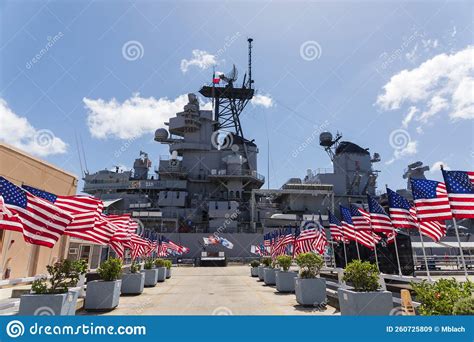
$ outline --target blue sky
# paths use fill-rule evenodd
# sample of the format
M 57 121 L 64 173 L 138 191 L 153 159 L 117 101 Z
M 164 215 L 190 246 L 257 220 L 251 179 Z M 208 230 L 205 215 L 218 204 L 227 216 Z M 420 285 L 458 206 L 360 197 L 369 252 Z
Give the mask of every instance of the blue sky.
M 473 35 L 474 31 L 473 4 L 468 2 L 433 1 L 425 2 L 289 2 L 256 1 L 252 2 L 98 1 L 2 1 L 0 24 L 1 61 L 0 66 L 0 139 L 29 151 L 80 176 L 75 135 L 83 141 L 89 172 L 118 165 L 130 166 L 140 150 L 148 152 L 155 165 L 159 156 L 168 154 L 167 148 L 153 141 L 153 131 L 184 103 L 183 94 L 198 91 L 201 85 L 210 81 L 213 63 L 218 71 L 229 71 L 234 62 L 243 76 L 247 62 L 247 37 L 254 37 L 253 73 L 259 101 L 249 105 L 241 118 L 246 138 L 255 139 L 260 149 L 258 172 L 267 175 L 267 141 L 270 141 L 270 187 L 280 187 L 289 177 L 304 177 L 306 169 L 331 168 L 328 157 L 318 144 L 319 130 L 340 131 L 346 140 L 350 140 L 381 154 L 379 190 L 387 183 L 393 188 L 405 187 L 401 174 L 407 164 L 419 160 L 430 166 L 442 163 L 453 169 L 473 169 L 474 71 Z M 437 179 L 441 176 L 436 170 L 429 177 Z

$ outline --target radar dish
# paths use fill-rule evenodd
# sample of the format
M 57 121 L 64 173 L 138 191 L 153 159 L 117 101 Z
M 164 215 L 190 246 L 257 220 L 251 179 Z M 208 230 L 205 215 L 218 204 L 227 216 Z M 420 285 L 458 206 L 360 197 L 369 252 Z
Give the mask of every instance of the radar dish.
M 220 78 L 227 82 L 228 83 L 232 83 L 236 81 L 238 77 L 238 72 L 234 63 L 232 70 L 226 74 L 220 75 Z

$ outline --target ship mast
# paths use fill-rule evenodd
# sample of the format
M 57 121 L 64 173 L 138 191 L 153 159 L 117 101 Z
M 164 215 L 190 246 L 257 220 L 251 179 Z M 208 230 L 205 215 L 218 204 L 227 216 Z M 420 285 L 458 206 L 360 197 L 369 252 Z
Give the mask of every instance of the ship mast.
M 238 75 L 235 65 L 229 73 L 219 76 L 220 80 L 226 85 L 217 87 L 213 78 L 213 85 L 206 85 L 201 88 L 199 92 L 206 98 L 211 98 L 213 102 L 215 119 L 217 123 L 217 130 L 229 131 L 239 137 L 244 138 L 242 127 L 240 121 L 240 115 L 249 101 L 253 98 L 254 94 L 252 74 L 252 38 L 248 38 L 248 72 L 244 75 L 241 87 L 236 87 L 234 84 L 237 79 Z

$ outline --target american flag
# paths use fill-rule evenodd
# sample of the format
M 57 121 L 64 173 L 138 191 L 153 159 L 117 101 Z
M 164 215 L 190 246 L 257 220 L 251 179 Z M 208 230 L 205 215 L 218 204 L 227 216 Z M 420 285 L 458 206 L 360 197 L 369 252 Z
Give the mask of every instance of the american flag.
M 339 219 L 328 210 L 328 218 L 331 237 L 332 237 L 333 241 L 344 241 L 344 237 L 342 229 L 342 224 Z
M 283 231 L 283 235 L 281 240 L 280 247 L 279 255 L 286 254 L 284 253 L 288 252 L 288 248 L 289 246 L 294 244 L 294 234 L 291 229 L 292 228 L 287 228 Z
M 172 251 L 176 252 L 177 254 L 181 255 L 188 251 L 189 250 L 185 247 L 176 243 L 169 239 L 165 237 L 162 237 L 163 241 L 166 241 L 167 244 L 169 249 Z
M 44 199 L 52 203 L 59 208 L 70 214 L 73 217 L 73 221 L 68 225 L 67 230 L 74 230 L 91 229 L 99 218 L 103 208 L 103 204 L 100 200 L 90 196 L 77 195 L 67 196 L 58 196 L 49 192 L 41 190 L 31 186 L 22 185 L 22 188 L 33 194 L 33 195 Z
M 4 201 L 3 196 L 0 195 L 0 229 L 16 231 L 21 232 L 23 232 L 23 225 L 21 220 L 17 213 L 15 214 L 7 208 Z
M 315 250 L 315 243 L 320 235 L 314 225 L 310 228 L 309 224 L 303 221 L 302 227 L 306 226 L 308 229 L 301 229 L 301 231 L 298 227 L 295 233 L 294 254 L 297 255 L 303 253 L 311 252 Z
M 342 225 L 342 230 L 345 238 L 349 239 L 350 240 L 356 240 L 355 229 L 354 225 L 353 224 L 351 215 L 349 209 L 342 206 L 340 206 L 341 221 Z
M 444 183 L 432 180 L 420 179 L 415 179 L 411 178 L 411 186 L 418 220 L 422 222 L 433 221 L 443 221 L 452 219 L 452 215 L 447 193 L 445 184 Z
M 272 258 L 274 258 L 279 255 L 280 255 L 282 248 L 283 250 L 282 245 L 284 238 L 284 234 L 281 229 L 277 231 L 276 232 L 276 238 L 273 245 L 271 254 Z
M 394 231 L 390 217 L 385 211 L 383 207 L 371 196 L 367 195 L 368 204 L 372 229 L 376 232 L 382 232 L 387 235 L 393 233 Z
M 353 222 L 351 213 L 350 209 L 342 206 L 340 208 L 342 219 L 342 226 L 344 230 L 345 235 L 349 235 L 350 231 L 352 239 L 361 244 L 369 248 L 374 248 L 374 238 L 371 233 L 365 230 L 360 230 L 356 229 Z M 348 234 L 345 233 L 348 232 Z
M 267 233 L 264 235 L 264 239 L 263 243 L 265 247 L 270 247 L 271 243 L 271 240 L 270 235 L 271 234 Z
M 466 171 L 442 171 L 445 182 L 452 214 L 456 218 L 474 218 L 474 172 Z
M 370 221 L 370 214 L 361 208 L 358 207 L 352 204 L 350 206 L 350 210 L 353 223 L 356 229 L 361 230 L 371 230 Z
M 110 241 L 118 227 L 107 219 L 107 217 L 102 215 L 99 218 L 94 227 L 94 228 L 86 230 L 71 230 L 73 231 L 66 230 L 65 235 L 82 239 L 88 241 L 94 242 L 103 245 L 109 245 Z
M 131 243 L 130 238 L 134 228 L 131 227 L 131 219 L 129 214 L 122 215 L 107 215 L 107 220 L 116 226 L 115 232 L 111 238 L 109 243 L 112 248 L 116 253 L 119 258 L 123 258 L 125 252 L 125 248 L 131 248 Z
M 135 233 L 132 233 L 131 236 L 132 254 L 132 258 L 135 259 L 140 256 L 141 256 L 145 255 L 147 249 L 148 243 L 148 241 L 139 236 Z
M 352 218 L 355 228 L 358 239 L 362 239 L 366 241 L 371 241 L 371 246 L 368 248 L 372 248 L 372 243 L 373 244 L 377 244 L 381 239 L 380 235 L 376 235 L 371 227 L 370 220 L 370 213 L 363 209 L 354 205 L 351 205 L 350 208 Z
M 435 241 L 439 241 L 442 237 L 446 235 L 446 228 L 444 223 L 436 221 L 418 222 L 416 214 L 416 209 L 411 205 L 407 199 L 392 190 L 387 188 L 387 192 L 388 198 L 390 215 L 392 219 L 393 226 L 398 228 L 419 229 L 422 234 L 429 237 Z
M 71 216 L 63 210 L 45 200 L 39 198 L 15 185 L 4 178 L 0 176 L 0 195 L 3 196 L 4 206 L 13 216 L 21 220 L 23 237 L 26 242 L 51 248 L 54 246 L 72 220 Z M 9 225 L 9 229 L 19 231 L 18 227 L 16 228 Z M 9 213 L 8 217 L 12 217 Z
M 328 244 L 328 242 L 322 218 L 321 213 L 319 213 L 318 225 L 319 235 L 318 239 L 315 244 L 315 248 L 318 253 L 322 255 L 325 251 Z

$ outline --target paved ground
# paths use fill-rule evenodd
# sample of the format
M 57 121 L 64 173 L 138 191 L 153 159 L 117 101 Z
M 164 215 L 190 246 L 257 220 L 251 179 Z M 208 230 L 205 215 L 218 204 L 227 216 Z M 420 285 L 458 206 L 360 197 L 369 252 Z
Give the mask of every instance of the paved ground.
M 279 294 L 274 287 L 266 286 L 256 278 L 250 277 L 250 271 L 248 266 L 231 266 L 227 267 L 198 268 L 184 267 L 172 268 L 172 277 L 163 283 L 159 283 L 153 288 L 146 288 L 140 296 L 121 296 L 119 306 L 113 311 L 99 314 L 112 315 L 209 315 L 216 314 L 227 315 L 231 314 L 236 315 L 340 315 L 334 308 L 328 306 L 325 310 L 319 310 L 312 308 L 304 308 L 297 305 L 294 294 Z M 81 314 L 98 314 L 81 311 Z

